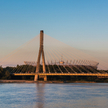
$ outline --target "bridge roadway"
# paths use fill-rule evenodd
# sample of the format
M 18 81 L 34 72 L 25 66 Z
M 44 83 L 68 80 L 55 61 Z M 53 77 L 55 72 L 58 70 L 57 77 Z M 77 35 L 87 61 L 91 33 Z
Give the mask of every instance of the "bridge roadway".
M 13 75 L 18 76 L 31 76 L 40 75 L 38 76 L 42 75 L 43 77 L 43 75 L 48 76 L 56 76 L 60 75 L 61 77 L 61 75 L 66 76 L 105 76 L 106 77 L 107 76 L 108 78 L 108 73 L 13 73 Z
M 34 79 L 34 81 L 38 81 L 38 76 L 45 79 L 43 80 L 46 81 L 47 81 L 47 76 L 62 76 L 60 75 L 65 76 L 91 76 L 104 77 L 108 78 L 108 73 L 14 73 L 11 75 L 20 76 L 35 76 Z

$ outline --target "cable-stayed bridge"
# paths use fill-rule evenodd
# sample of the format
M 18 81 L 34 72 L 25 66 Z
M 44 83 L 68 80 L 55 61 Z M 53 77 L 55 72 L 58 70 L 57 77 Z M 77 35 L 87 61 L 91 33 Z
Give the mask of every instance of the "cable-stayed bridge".
M 11 66 L 11 72 L 13 75 L 20 76 L 35 76 L 33 81 L 37 81 L 39 76 L 44 78 L 44 81 L 47 81 L 47 76 L 55 76 L 59 75 L 72 76 L 95 76 L 102 77 L 100 76 L 107 77 L 108 75 L 107 71 L 104 70 L 108 70 L 107 64 L 103 63 L 101 63 L 101 61 L 96 59 L 91 56 L 84 53 L 61 42 L 43 33 L 45 32 L 41 31 L 40 30 L 40 35 L 36 36 L 36 37 L 17 49 L 2 60 L 1 65 L 4 66 Z

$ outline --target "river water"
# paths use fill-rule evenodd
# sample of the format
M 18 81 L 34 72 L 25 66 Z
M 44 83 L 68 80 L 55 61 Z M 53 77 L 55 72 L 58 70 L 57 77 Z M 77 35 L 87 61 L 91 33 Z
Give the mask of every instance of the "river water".
M 31 83 L 0 83 L 0 108 L 108 108 L 108 83 L 73 83 L 55 84 L 45 84 L 39 83 L 41 84 Z

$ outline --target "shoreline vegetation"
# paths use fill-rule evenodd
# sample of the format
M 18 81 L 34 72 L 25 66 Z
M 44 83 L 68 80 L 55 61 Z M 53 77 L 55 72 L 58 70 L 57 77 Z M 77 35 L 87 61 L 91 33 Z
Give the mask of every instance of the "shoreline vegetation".
M 72 82 L 66 81 L 68 82 L 60 81 L 45 81 L 47 82 L 43 81 L 38 81 L 34 82 L 36 81 L 24 80 L 0 80 L 0 83 L 95 83 L 97 82 L 89 81 L 76 81 Z
M 21 72 L 23 73 L 30 72 L 36 72 L 32 70 L 36 70 L 36 67 L 32 66 L 22 65 L 19 66 L 18 64 L 16 67 L 8 67 L 2 68 L 4 67 L 0 66 L 0 83 L 15 83 L 13 82 L 18 83 L 37 83 L 35 82 L 34 81 L 34 76 L 15 76 L 11 73 Z M 108 83 L 108 78 L 101 78 L 94 76 L 47 76 L 47 81 L 45 83 Z M 108 70 L 100 70 L 94 69 L 94 72 L 104 73 L 108 73 Z M 44 83 L 44 82 L 42 78 L 40 76 L 39 79 L 37 82 L 38 83 Z M 77 70 L 75 69 L 77 68 L 73 68 L 76 72 L 80 72 Z M 86 71 L 84 71 L 80 66 L 80 69 L 86 73 Z M 40 66 L 40 70 L 42 70 L 42 66 Z M 50 70 L 52 69 L 50 65 Z M 55 68 L 57 69 L 56 65 Z M 91 72 L 93 73 L 92 70 Z
M 104 82 L 100 81 L 101 82 L 91 81 L 56 81 L 58 80 L 52 81 L 40 81 L 26 80 L 0 80 L 0 83 L 57 83 L 55 84 L 59 83 L 57 84 L 64 83 L 108 83 L 108 82 Z

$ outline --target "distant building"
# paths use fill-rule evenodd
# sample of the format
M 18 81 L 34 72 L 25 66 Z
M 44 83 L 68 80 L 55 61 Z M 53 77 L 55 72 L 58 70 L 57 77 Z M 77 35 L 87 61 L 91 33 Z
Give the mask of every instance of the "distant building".
M 58 65 L 67 66 L 71 66 L 71 67 L 75 66 L 80 67 L 78 66 L 88 67 L 92 67 L 96 69 L 97 69 L 97 68 L 99 64 L 98 62 L 86 60 L 72 60 L 68 62 L 69 61 L 65 61 L 61 60 L 57 62 L 56 61 L 54 62 L 49 62 L 48 65 Z M 36 62 L 32 61 L 24 61 L 25 66 L 26 65 L 30 65 L 35 66 L 38 64 Z M 40 62 L 40 64 L 41 64 L 41 63 Z

